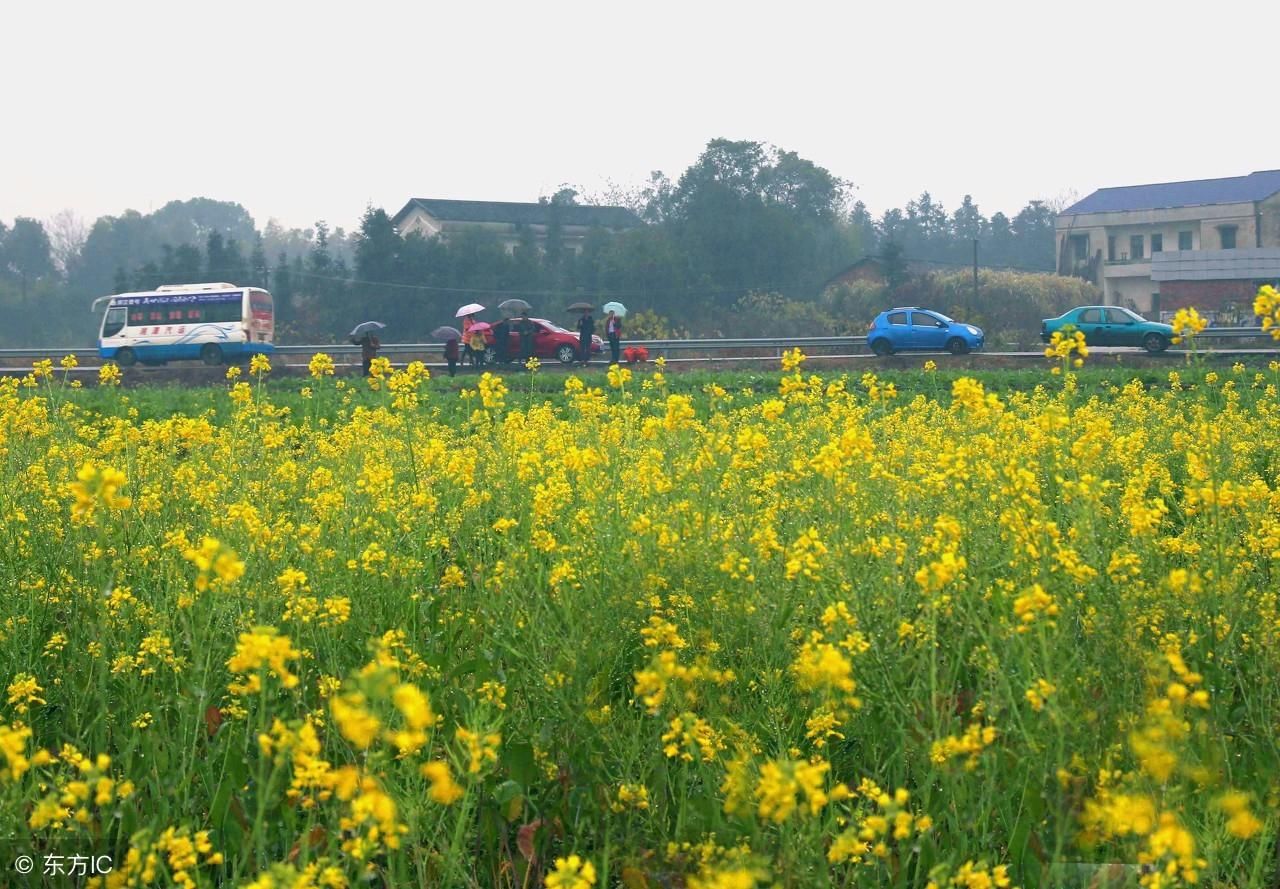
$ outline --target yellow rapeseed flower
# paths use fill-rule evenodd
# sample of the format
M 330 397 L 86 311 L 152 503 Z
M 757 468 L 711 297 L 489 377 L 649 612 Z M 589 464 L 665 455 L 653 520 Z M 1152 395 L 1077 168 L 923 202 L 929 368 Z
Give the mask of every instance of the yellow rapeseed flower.
M 317 353 L 313 355 L 308 364 L 308 369 L 311 377 L 317 380 L 321 379 L 326 376 L 333 376 L 335 371 L 335 365 L 332 357 L 325 353 Z
M 17 673 L 7 688 L 9 705 L 14 707 L 18 714 L 26 713 L 32 704 L 46 704 L 45 700 L 39 696 L 44 690 L 31 673 Z
M 554 865 L 554 869 L 547 875 L 545 883 L 547 889 L 590 889 L 596 884 L 596 871 L 590 860 L 583 860 L 578 854 L 572 854 L 567 857 L 557 858 Z
M 79 522 L 90 522 L 99 507 L 117 511 L 127 509 L 132 503 L 131 498 L 120 494 L 120 490 L 126 483 L 126 478 L 123 472 L 109 467 L 100 468 L 91 462 L 85 462 L 77 473 L 77 481 L 68 484 L 68 489 L 75 499 L 71 512 L 72 520 Z
M 235 653 L 227 660 L 227 667 L 232 673 L 251 674 L 265 668 L 278 677 L 285 688 L 294 688 L 300 680 L 288 669 L 288 664 L 301 656 L 288 637 L 281 635 L 273 627 L 258 627 L 251 631 L 240 634 Z

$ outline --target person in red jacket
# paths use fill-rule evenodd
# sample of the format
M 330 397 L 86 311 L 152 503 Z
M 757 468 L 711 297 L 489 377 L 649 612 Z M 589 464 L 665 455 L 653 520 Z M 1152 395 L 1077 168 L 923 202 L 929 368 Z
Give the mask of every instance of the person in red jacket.
M 460 355 L 459 344 L 457 338 L 451 338 L 446 342 L 444 352 L 449 368 L 449 375 L 453 378 L 456 374 L 456 370 Z
M 605 323 L 605 329 L 611 352 L 611 364 L 616 365 L 620 363 L 620 337 L 622 329 L 622 320 L 614 311 L 609 311 Z

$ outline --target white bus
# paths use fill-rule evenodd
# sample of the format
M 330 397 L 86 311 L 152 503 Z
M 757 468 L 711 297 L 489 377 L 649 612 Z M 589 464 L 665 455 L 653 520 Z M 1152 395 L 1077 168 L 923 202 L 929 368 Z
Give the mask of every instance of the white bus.
M 95 313 L 104 301 L 108 304 L 99 330 L 99 357 L 127 367 L 136 363 L 159 364 L 172 360 L 200 360 L 209 365 L 242 361 L 257 353 L 270 354 L 273 349 L 274 315 L 272 298 L 266 290 L 223 283 L 161 286 L 155 291 L 119 294 L 95 299 L 93 306 Z

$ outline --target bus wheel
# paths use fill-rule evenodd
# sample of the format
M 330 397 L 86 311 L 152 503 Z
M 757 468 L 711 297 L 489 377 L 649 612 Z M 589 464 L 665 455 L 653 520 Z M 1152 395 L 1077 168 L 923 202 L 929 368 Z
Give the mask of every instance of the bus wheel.
M 200 357 L 203 363 L 210 366 L 214 366 L 222 364 L 223 360 L 223 353 L 220 347 L 215 344 L 210 343 L 204 345 L 200 351 Z
M 138 361 L 135 352 L 130 348 L 126 347 L 118 350 L 115 357 L 116 363 L 122 367 L 128 367 L 132 366 Z

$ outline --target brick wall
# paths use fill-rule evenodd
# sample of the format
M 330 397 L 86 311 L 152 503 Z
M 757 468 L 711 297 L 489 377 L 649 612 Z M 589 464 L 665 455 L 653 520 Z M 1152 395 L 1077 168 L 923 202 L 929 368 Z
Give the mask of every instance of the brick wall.
M 1247 314 L 1251 314 L 1252 303 L 1258 289 L 1253 282 L 1245 280 L 1225 280 L 1207 281 L 1164 281 L 1159 283 L 1160 307 L 1162 312 L 1175 311 L 1180 308 L 1194 307 L 1206 311 L 1218 311 L 1229 303 L 1233 303 Z

